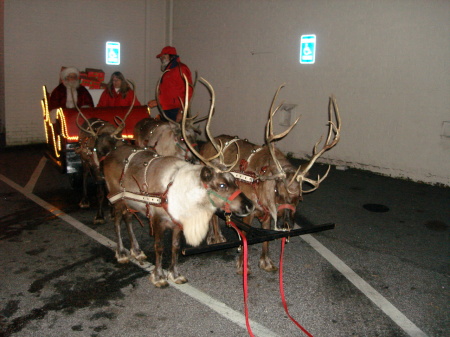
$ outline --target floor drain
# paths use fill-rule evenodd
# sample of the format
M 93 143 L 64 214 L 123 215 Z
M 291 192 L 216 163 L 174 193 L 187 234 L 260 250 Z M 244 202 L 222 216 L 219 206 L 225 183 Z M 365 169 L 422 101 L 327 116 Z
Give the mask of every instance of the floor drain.
M 389 210 L 389 208 L 387 206 L 379 204 L 366 204 L 362 206 L 364 207 L 363 208 L 369 211 L 373 212 L 377 212 L 381 213 L 384 212 L 388 212 Z

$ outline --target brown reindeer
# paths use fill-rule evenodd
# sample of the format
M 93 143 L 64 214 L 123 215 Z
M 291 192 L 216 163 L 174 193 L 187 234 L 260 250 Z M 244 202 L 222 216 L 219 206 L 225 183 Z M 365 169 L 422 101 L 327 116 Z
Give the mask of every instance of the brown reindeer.
M 260 146 L 238 138 L 224 135 L 217 137 L 215 141 L 225 144 L 219 155 L 216 145 L 207 142 L 202 148 L 201 153 L 207 156 L 217 155 L 223 156 L 222 160 L 227 160 L 236 156 L 235 147 L 231 144 L 237 144 L 240 150 L 239 163 L 233 167 L 232 172 L 240 188 L 255 203 L 255 211 L 243 220 L 248 224 L 252 224 L 254 217 L 258 219 L 264 229 L 270 229 L 272 221 L 274 230 L 283 230 L 288 231 L 294 227 L 294 215 L 298 202 L 302 200 L 303 193 L 308 193 L 318 188 L 320 183 L 327 177 L 330 167 L 321 179 L 320 175 L 316 181 L 307 177 L 308 172 L 318 158 L 324 153 L 336 145 L 339 141 L 341 124 L 339 112 L 334 96 L 330 98 L 329 109 L 329 130 L 327 139 L 322 149 L 318 152 L 317 148 L 320 143 L 321 139 L 314 146 L 313 155 L 309 162 L 297 168 L 293 166 L 282 152 L 274 146 L 274 142 L 286 136 L 297 123 L 299 118 L 285 131 L 277 135 L 273 134 L 273 117 L 282 105 L 280 104 L 274 111 L 273 107 L 277 96 L 283 86 L 280 86 L 275 95 L 270 110 L 265 135 L 265 145 Z M 259 267 L 267 271 L 274 271 L 278 269 L 269 256 L 269 242 L 263 242 L 262 251 L 259 262 Z M 217 218 L 214 218 L 207 241 L 212 243 L 221 241 L 223 237 L 212 234 L 219 232 Z M 242 253 L 237 263 L 237 272 L 242 274 Z M 309 190 L 303 190 L 303 181 L 315 186 Z M 335 115 L 336 122 L 331 121 Z
M 105 222 L 103 211 L 103 206 L 105 199 L 106 192 L 105 187 L 105 181 L 102 169 L 102 162 L 110 152 L 118 146 L 123 145 L 124 140 L 121 137 L 121 133 L 125 126 L 125 122 L 133 108 L 136 97 L 135 95 L 130 107 L 123 119 L 117 116 L 114 118 L 119 127 L 115 127 L 109 122 L 96 118 L 87 119 L 77 105 L 75 106 L 79 113 L 76 120 L 76 123 L 79 129 L 79 145 L 75 152 L 80 155 L 83 169 L 83 193 L 82 198 L 79 204 L 80 208 L 89 208 L 90 204 L 87 191 L 87 182 L 89 173 L 92 176 L 97 186 L 97 190 L 98 208 L 96 216 L 94 218 L 94 224 L 100 224 Z M 78 122 L 80 115 L 85 121 L 82 126 Z M 74 94 L 72 89 L 71 91 L 72 99 Z M 131 84 L 134 89 L 134 84 Z
M 97 187 L 97 194 L 98 206 L 97 213 L 94 219 L 94 224 L 100 224 L 105 222 L 103 210 L 106 193 L 104 176 L 102 170 L 102 160 L 115 148 L 123 144 L 123 140 L 121 137 L 121 133 L 125 125 L 123 122 L 117 128 L 110 123 L 100 119 L 94 118 L 86 119 L 83 125 L 79 125 L 77 119 L 77 124 L 80 130 L 79 135 L 79 146 L 75 151 L 80 155 L 83 169 L 82 194 L 82 198 L 79 204 L 80 208 L 89 208 L 90 204 L 87 189 L 88 174 L 92 176 Z M 80 115 L 85 117 L 80 111 Z
M 181 125 L 178 123 L 171 120 L 165 121 L 158 120 L 151 118 L 144 118 L 135 125 L 134 134 L 135 144 L 142 148 L 148 148 L 163 156 L 174 156 L 191 162 L 195 157 L 186 145 L 181 132 Z M 191 143 L 196 143 L 197 136 L 200 132 L 190 125 L 186 127 L 186 135 Z
M 164 287 L 168 285 L 167 278 L 162 268 L 163 236 L 166 229 L 172 229 L 172 250 L 171 263 L 168 270 L 168 278 L 179 285 L 188 281 L 179 271 L 177 265 L 181 234 L 183 232 L 187 243 L 193 246 L 199 245 L 207 234 L 211 217 L 218 208 L 244 216 L 253 212 L 254 205 L 238 188 L 232 174 L 226 171 L 223 163 L 215 166 L 212 162 L 213 158 L 208 159 L 202 158 L 205 165 L 195 165 L 173 156 L 160 156 L 153 151 L 139 148 L 135 146 L 122 146 L 111 153 L 104 161 L 104 171 L 109 193 L 109 198 L 115 209 L 115 226 L 117 238 L 116 258 L 120 264 L 129 260 L 122 242 L 120 225 L 123 217 L 126 224 L 131 243 L 130 255 L 139 260 L 145 259 L 145 255 L 141 250 L 134 234 L 131 220 L 132 216 L 131 212 L 139 212 L 149 219 L 151 232 L 155 241 L 155 266 L 151 276 L 152 283 L 157 287 Z M 186 114 L 183 114 L 182 133 L 185 134 Z M 213 103 L 208 117 L 212 117 Z M 195 150 L 193 145 L 189 144 L 190 148 Z

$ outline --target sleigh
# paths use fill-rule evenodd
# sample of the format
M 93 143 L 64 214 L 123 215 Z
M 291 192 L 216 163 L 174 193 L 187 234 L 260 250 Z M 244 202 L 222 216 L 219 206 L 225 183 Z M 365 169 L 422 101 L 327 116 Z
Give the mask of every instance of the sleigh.
M 78 115 L 78 110 L 74 108 L 58 108 L 56 115 L 56 121 L 52 123 L 48 106 L 48 93 L 45 85 L 43 88 L 43 97 L 41 104 L 43 115 L 44 129 L 46 138 L 47 148 L 46 155 L 59 169 L 62 173 L 66 173 L 74 178 L 79 176 L 81 171 L 81 163 L 80 156 L 75 153 L 75 148 L 78 147 L 78 139 L 79 129 L 76 122 Z M 88 118 L 98 118 L 109 122 L 116 126 L 116 117 L 123 119 L 130 107 L 99 107 L 97 108 L 81 108 L 82 113 Z M 135 124 L 141 120 L 150 116 L 150 109 L 146 106 L 134 106 L 131 112 L 126 119 L 126 125 L 122 133 L 123 138 L 128 140 L 133 141 L 133 131 Z M 78 122 L 83 124 L 83 121 Z

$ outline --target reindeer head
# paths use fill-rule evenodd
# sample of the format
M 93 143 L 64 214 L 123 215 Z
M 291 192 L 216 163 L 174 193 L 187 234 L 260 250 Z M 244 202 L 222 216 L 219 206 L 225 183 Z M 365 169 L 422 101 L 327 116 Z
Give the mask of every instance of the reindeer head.
M 218 151 L 217 155 L 210 158 L 204 158 L 190 142 L 186 132 L 186 127 L 187 113 L 183 113 L 182 124 L 182 133 L 187 146 L 197 158 L 205 164 L 201 172 L 201 178 L 208 191 L 211 203 L 218 208 L 224 208 L 226 212 L 234 212 L 240 216 L 245 216 L 253 212 L 254 208 L 253 202 L 238 189 L 234 176 L 229 172 L 239 159 L 239 147 L 237 147 L 237 153 L 236 161 L 230 164 L 226 164 L 223 159 L 223 145 L 216 143 L 210 131 L 210 125 L 214 110 L 215 100 L 215 93 L 213 88 L 209 82 L 202 78 L 199 80 L 207 87 L 211 94 L 211 103 L 206 125 L 206 133 L 208 137 Z M 184 75 L 186 86 L 186 105 L 183 110 L 188 112 L 188 91 L 189 89 L 187 79 Z
M 100 119 L 93 118 L 91 119 L 85 119 L 84 125 L 80 125 L 77 118 L 76 123 L 80 130 L 79 135 L 79 140 L 80 144 L 78 149 L 76 151 L 81 157 L 82 161 L 88 164 L 93 170 L 100 170 L 102 160 L 108 155 L 110 151 L 124 143 L 124 141 L 121 137 L 121 132 L 124 127 L 124 123 L 116 128 L 110 123 Z
M 308 172 L 318 158 L 324 153 L 336 145 L 340 138 L 340 131 L 341 123 L 339 111 L 334 96 L 330 97 L 329 106 L 329 127 L 328 136 L 321 151 L 316 150 L 322 139 L 321 137 L 314 147 L 313 155 L 308 163 L 301 166 L 295 171 L 284 155 L 274 146 L 274 142 L 286 136 L 298 122 L 300 117 L 286 130 L 278 135 L 274 135 L 273 130 L 273 117 L 284 103 L 281 103 L 274 111 L 273 107 L 280 90 L 285 85 L 281 85 L 278 89 L 274 97 L 270 108 L 269 117 L 266 127 L 266 144 L 269 150 L 272 160 L 270 167 L 270 174 L 261 176 L 261 180 L 274 180 L 275 200 L 277 207 L 277 218 L 276 227 L 283 229 L 288 229 L 292 228 L 294 221 L 295 206 L 303 197 L 303 193 L 308 193 L 313 191 L 318 188 L 321 182 L 327 177 L 330 167 L 322 178 L 319 175 L 317 181 L 308 178 Z M 303 182 L 307 182 L 315 187 L 309 190 L 303 190 Z M 334 114 L 336 122 L 331 121 Z M 330 139 L 333 133 L 335 138 Z

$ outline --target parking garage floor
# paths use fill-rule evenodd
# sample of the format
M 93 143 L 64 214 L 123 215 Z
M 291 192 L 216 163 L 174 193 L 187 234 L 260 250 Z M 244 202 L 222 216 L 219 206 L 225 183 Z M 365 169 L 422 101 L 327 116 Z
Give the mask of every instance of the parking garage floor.
M 156 289 L 148 279 L 153 260 L 153 240 L 148 234 L 148 228 L 142 228 L 136 223 L 138 238 L 148 258 L 148 263 L 119 265 L 114 258 L 115 236 L 112 223 L 93 225 L 95 209 L 79 210 L 80 190 L 71 188 L 67 175 L 59 173 L 45 157 L 43 145 L 1 149 L 0 155 L 0 336 L 247 336 L 243 303 L 242 277 L 235 273 L 236 249 L 180 257 L 180 268 L 189 281 L 185 286 L 172 284 L 166 289 Z M 450 336 L 449 260 L 450 189 L 382 176 L 359 170 L 337 170 L 333 167 L 328 177 L 315 192 L 307 195 L 297 209 L 297 223 L 302 227 L 335 222 L 335 229 L 291 238 L 284 251 L 283 282 L 289 312 L 312 336 L 335 337 L 361 336 L 376 337 L 411 336 Z M 249 246 L 249 263 L 253 273 L 249 277 L 249 306 L 250 326 L 255 336 L 301 336 L 305 335 L 288 317 L 283 308 L 279 292 L 279 273 L 266 273 L 257 267 L 260 244 Z M 276 262 L 280 253 L 280 240 L 271 242 L 271 256 Z M 325 168 L 319 165 L 316 170 L 323 172 Z

